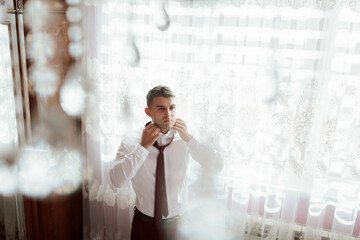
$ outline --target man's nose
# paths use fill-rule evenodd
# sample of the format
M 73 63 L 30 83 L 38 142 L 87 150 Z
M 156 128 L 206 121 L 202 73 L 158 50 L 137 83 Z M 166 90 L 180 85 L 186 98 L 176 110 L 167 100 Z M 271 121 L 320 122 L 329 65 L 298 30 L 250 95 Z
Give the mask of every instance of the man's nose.
M 171 112 L 170 114 L 170 109 L 167 109 L 165 112 L 166 117 L 167 116 L 170 116 Z

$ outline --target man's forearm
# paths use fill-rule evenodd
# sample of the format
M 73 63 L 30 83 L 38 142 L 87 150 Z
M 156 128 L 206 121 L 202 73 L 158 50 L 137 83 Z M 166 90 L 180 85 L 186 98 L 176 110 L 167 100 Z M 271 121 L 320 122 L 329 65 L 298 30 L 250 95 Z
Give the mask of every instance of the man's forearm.
M 148 154 L 148 150 L 147 150 L 139 144 L 134 147 L 130 152 L 128 147 L 122 146 L 120 147 L 116 159 L 112 165 L 109 171 L 110 180 L 114 186 L 121 187 L 133 178 L 145 160 Z

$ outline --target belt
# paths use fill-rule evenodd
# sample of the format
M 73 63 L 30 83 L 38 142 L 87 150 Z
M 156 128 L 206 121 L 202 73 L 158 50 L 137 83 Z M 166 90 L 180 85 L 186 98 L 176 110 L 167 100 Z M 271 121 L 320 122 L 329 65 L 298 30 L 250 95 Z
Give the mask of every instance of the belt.
M 136 217 L 145 222 L 151 223 L 155 223 L 154 218 L 144 214 L 135 207 L 134 210 L 135 208 L 135 217 Z M 175 216 L 170 218 L 162 219 L 161 223 L 169 223 L 177 220 L 181 217 L 177 215 L 178 216 Z

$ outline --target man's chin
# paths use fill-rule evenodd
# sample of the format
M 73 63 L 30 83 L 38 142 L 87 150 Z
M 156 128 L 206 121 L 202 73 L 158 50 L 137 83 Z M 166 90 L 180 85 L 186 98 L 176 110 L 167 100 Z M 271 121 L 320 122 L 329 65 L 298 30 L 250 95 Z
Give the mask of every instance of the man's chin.
M 163 127 L 165 128 L 161 128 L 161 132 L 165 134 L 166 133 L 172 128 L 168 127 Z
M 166 124 L 168 125 L 164 125 L 161 127 L 161 131 L 162 133 L 166 133 L 172 128 L 173 124 Z

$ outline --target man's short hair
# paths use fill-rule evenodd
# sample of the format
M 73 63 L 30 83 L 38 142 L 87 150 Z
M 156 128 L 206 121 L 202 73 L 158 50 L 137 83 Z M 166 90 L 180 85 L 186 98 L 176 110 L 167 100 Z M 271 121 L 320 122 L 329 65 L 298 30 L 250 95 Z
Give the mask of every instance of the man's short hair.
M 146 97 L 147 101 L 147 105 L 150 109 L 153 102 L 153 99 L 156 97 L 164 97 L 166 98 L 175 97 L 175 96 L 169 87 L 164 86 L 160 85 L 155 87 L 149 91 Z

